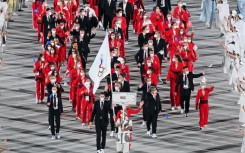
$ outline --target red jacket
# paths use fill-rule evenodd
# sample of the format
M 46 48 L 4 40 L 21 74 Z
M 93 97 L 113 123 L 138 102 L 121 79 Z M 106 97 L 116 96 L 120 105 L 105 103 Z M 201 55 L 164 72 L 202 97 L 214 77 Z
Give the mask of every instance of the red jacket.
M 213 86 L 209 88 L 204 88 L 205 93 L 203 96 L 202 89 L 199 89 L 197 92 L 195 106 L 197 107 L 199 103 L 199 100 L 208 100 L 210 92 L 212 92 L 214 88 L 214 86 Z

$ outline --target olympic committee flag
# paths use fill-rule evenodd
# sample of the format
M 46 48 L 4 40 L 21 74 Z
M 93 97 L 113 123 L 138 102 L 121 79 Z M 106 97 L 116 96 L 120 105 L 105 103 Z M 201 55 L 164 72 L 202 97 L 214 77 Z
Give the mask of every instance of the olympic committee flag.
M 95 94 L 99 86 L 102 79 L 109 74 L 110 74 L 111 70 L 111 62 L 110 53 L 108 37 L 108 33 L 106 31 L 106 35 L 97 55 L 89 71 L 89 75 L 92 80 L 93 80 L 94 84 L 93 93 Z

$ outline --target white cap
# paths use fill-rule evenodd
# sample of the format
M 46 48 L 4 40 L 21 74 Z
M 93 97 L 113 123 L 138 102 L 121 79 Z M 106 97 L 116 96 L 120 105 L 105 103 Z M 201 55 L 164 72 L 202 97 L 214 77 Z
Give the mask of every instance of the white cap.
M 238 14 L 238 17 L 241 19 L 243 19 L 243 15 L 242 14 Z
M 202 83 L 206 83 L 206 78 L 204 76 L 202 79 Z
M 185 4 L 184 2 L 183 5 L 187 6 L 186 2 Z
M 237 15 L 237 11 L 236 10 L 232 10 L 232 13 L 231 14 L 233 17 Z

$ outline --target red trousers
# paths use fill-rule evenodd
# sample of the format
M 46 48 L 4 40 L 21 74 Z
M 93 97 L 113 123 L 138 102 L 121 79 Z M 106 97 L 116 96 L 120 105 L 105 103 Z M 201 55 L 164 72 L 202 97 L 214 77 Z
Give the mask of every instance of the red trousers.
M 72 109 L 76 109 L 76 96 L 77 88 L 75 87 L 71 87 L 70 90 L 70 99 L 72 102 Z
M 66 45 L 62 45 L 64 46 L 61 46 L 60 52 L 59 56 L 60 54 L 60 61 L 64 63 L 65 63 L 66 57 Z
M 86 117 L 87 115 L 87 120 L 89 124 L 92 115 L 92 111 L 93 103 L 92 102 L 88 102 L 84 100 L 82 102 L 82 123 L 86 123 Z
M 41 24 L 37 24 L 38 31 L 38 35 L 37 38 L 38 36 L 38 41 L 40 41 L 41 37 L 41 33 L 40 35 L 41 31 Z
M 44 98 L 44 88 L 45 82 L 43 81 L 36 81 L 36 99 L 41 100 L 41 102 Z
M 82 104 L 81 106 L 81 101 L 78 97 L 79 96 L 75 96 L 77 97 L 76 103 L 76 117 L 82 118 L 81 117 L 81 108 Z
M 176 82 L 176 80 L 170 80 L 170 97 L 171 105 L 172 107 L 176 107 L 180 106 L 180 92 L 178 88 L 177 95 L 174 94 L 175 90 Z
M 208 124 L 208 120 L 209 110 L 209 105 L 207 104 L 200 104 L 199 109 L 200 116 L 200 120 L 199 123 L 200 127 L 204 127 L 203 126 Z

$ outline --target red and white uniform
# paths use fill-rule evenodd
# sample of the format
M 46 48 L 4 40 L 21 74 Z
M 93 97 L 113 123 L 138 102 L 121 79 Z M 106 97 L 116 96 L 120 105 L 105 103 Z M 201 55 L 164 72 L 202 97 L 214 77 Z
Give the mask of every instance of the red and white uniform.
M 168 73 L 166 80 L 169 81 L 170 81 L 170 96 L 171 106 L 174 107 L 179 107 L 180 105 L 180 91 L 178 88 L 177 95 L 174 94 L 177 80 L 178 76 L 178 75 L 182 74 L 183 66 L 182 62 L 178 62 L 178 64 L 174 63 L 176 62 L 171 62 L 170 65 Z
M 203 127 L 208 124 L 209 107 L 208 100 L 210 92 L 212 92 L 214 88 L 213 86 L 209 88 L 200 89 L 197 91 L 196 100 L 195 106 L 197 107 L 199 104 L 199 109 L 200 117 L 199 126 L 202 127 Z
M 41 102 L 44 98 L 45 80 L 44 67 L 45 63 L 40 61 L 36 61 L 34 64 L 33 73 L 35 74 L 36 86 L 36 98 L 37 100 L 41 100 Z

